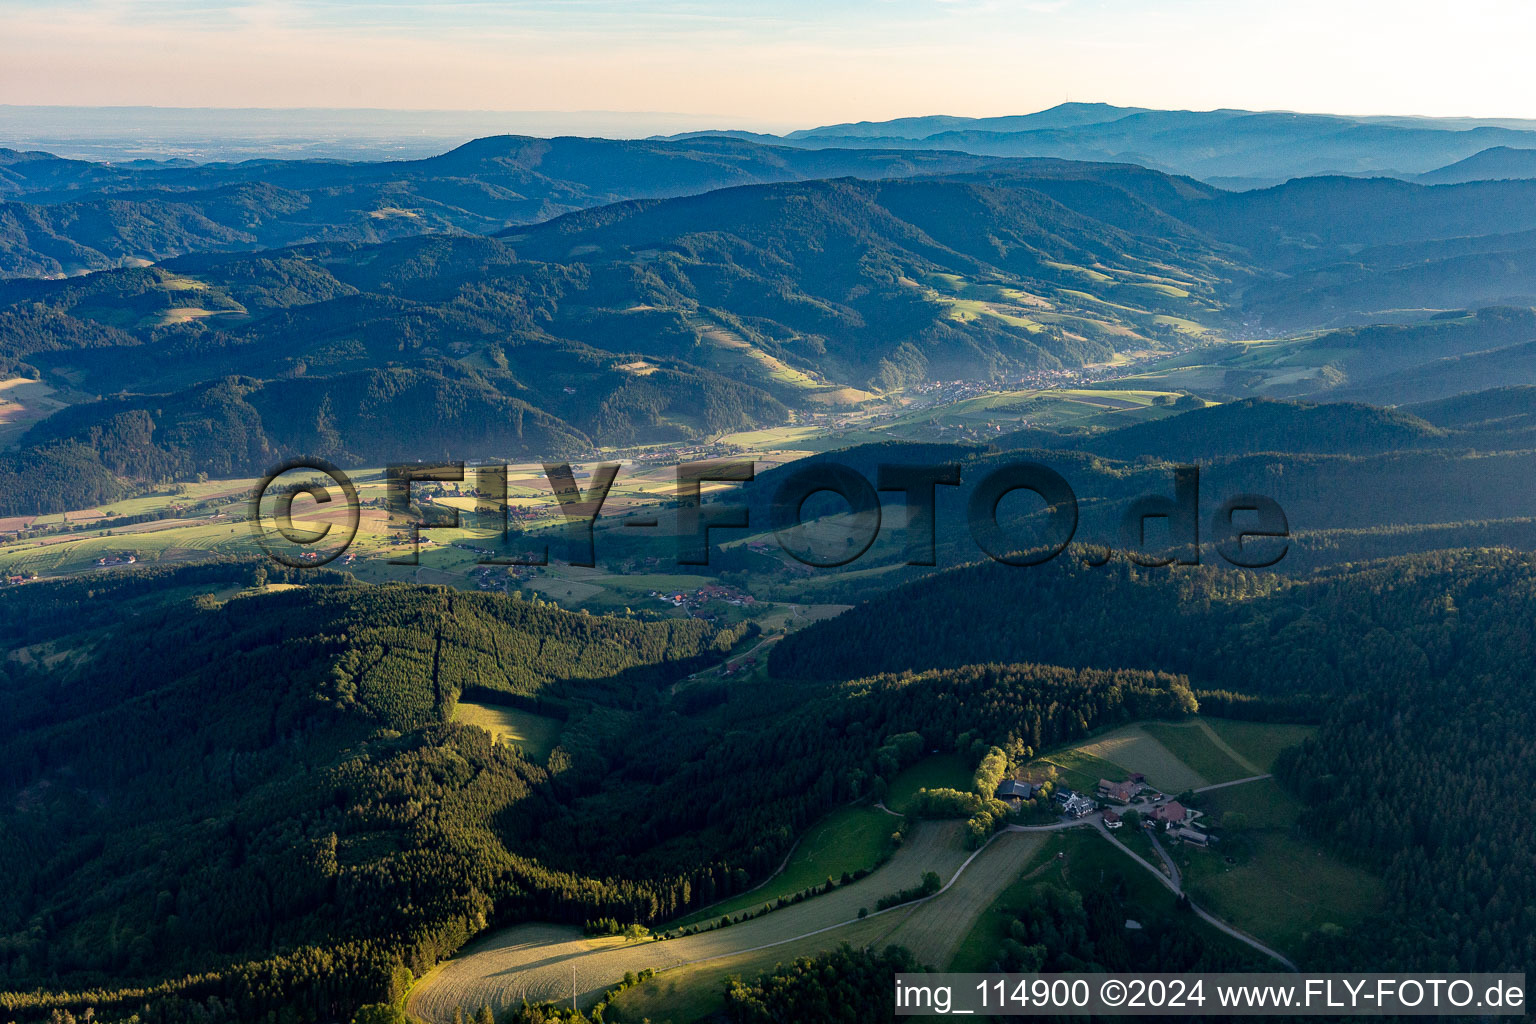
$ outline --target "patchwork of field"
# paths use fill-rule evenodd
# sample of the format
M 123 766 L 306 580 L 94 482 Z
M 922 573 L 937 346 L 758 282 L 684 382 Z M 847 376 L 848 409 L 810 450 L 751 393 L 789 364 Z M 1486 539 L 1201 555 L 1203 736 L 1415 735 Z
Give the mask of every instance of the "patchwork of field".
M 1175 724 L 1161 723 L 1146 723 L 1142 727 L 1146 733 L 1171 752 L 1181 761 L 1206 780 L 1206 784 L 1217 784 L 1264 774 L 1264 770 L 1246 759 L 1229 745 L 1204 722 L 1198 719 L 1192 722 Z
M 55 575 L 94 570 L 98 559 L 134 555 L 139 563 L 186 560 L 211 555 L 252 555 L 260 552 L 245 522 L 255 478 L 179 483 L 170 490 L 118 500 L 102 506 L 0 520 L 0 571 Z M 356 537 L 349 549 L 356 561 L 332 564 L 370 582 L 430 582 L 474 589 L 480 582 L 469 577 L 483 556 L 466 546 L 496 548 L 500 542 L 501 516 L 486 513 L 487 502 L 471 493 L 476 483 L 473 470 L 462 484 L 448 483 L 432 504 L 458 513 L 460 526 L 422 529 L 417 566 L 390 564 L 411 553 L 406 520 L 386 514 L 387 484 L 384 470 L 366 467 L 347 470 L 363 505 Z M 645 602 L 650 591 L 701 585 L 699 577 L 652 573 L 646 586 L 629 574 L 594 571 L 585 576 L 560 562 L 566 554 L 560 537 L 551 536 L 551 564 L 523 585 L 569 608 L 587 606 L 594 612 L 619 611 Z M 675 465 L 668 461 L 623 460 L 598 522 L 600 552 L 603 530 L 621 530 L 623 518 L 673 498 L 676 485 Z M 524 513 L 518 527 L 535 530 L 564 522 L 541 463 L 509 465 L 507 505 Z M 803 436 L 811 449 L 820 450 L 846 443 L 823 426 L 766 431 L 739 438 L 763 448 L 741 454 L 757 461 L 759 472 L 806 453 L 774 450 L 769 445 Z M 293 504 L 293 523 L 301 529 L 346 526 L 351 514 L 341 503 L 318 504 L 301 495 Z M 660 526 L 651 533 L 667 554 L 676 516 L 670 508 L 655 512 Z M 5 532 L 58 530 L 67 526 L 74 529 L 4 542 Z M 578 486 L 589 487 L 591 465 L 573 464 Z M 113 525 L 120 518 L 160 514 L 165 517 L 140 523 Z M 706 495 L 741 485 L 709 482 L 702 489 Z
M 1241 339 L 1217 342 L 1210 335 L 1202 335 L 1205 344 L 1195 350 L 1159 360 L 1115 382 L 1117 386 L 1199 391 L 1222 391 L 1235 394 L 1282 398 L 1309 394 L 1327 386 L 1325 366 L 1332 360 L 1356 354 L 1311 346 L 1316 334 L 1279 339 Z M 1182 326 L 1173 325 L 1187 334 Z
M 905 433 L 919 426 L 949 426 L 976 427 L 988 424 L 1046 427 L 1071 427 L 1091 425 L 1113 428 L 1174 415 L 1173 401 L 1182 396 L 1172 391 L 1116 389 L 1106 387 L 1077 389 L 1057 388 L 1002 391 L 959 400 L 950 404 L 911 410 L 880 428 Z
M 871 923 L 884 919 L 872 910 L 881 897 L 919 884 L 923 872 L 936 871 L 947 882 L 969 857 L 960 842 L 962 826 L 953 822 L 919 824 L 890 861 L 868 877 L 820 896 L 733 926 L 677 939 L 628 943 L 616 938 L 588 939 L 572 926 L 522 925 L 482 938 L 422 979 L 412 991 L 408 1005 L 410 1012 L 435 1024 L 451 1021 L 455 1008 L 477 1009 L 486 1004 L 499 1014 L 523 1003 L 571 999 L 573 987 L 579 1005 L 589 1005 L 627 972 L 665 969 L 763 950 L 856 922 L 861 908 L 870 911 Z
M 1327 924 L 1350 928 L 1383 904 L 1382 882 L 1369 873 L 1340 861 L 1300 834 L 1296 827 L 1302 808 L 1270 778 L 1202 792 L 1197 803 L 1210 822 L 1221 826 L 1221 844 L 1208 850 L 1179 844 L 1169 847 L 1190 897 L 1211 913 L 1281 950 L 1295 952 L 1307 933 Z M 1269 774 L 1280 751 L 1305 740 L 1316 730 L 1310 726 L 1236 721 L 1199 717 L 1180 722 L 1149 722 L 1119 727 L 1035 760 L 1035 765 L 1053 765 L 1064 784 L 1091 792 L 1099 777 L 1120 778 L 1141 771 L 1152 785 L 1171 794 Z M 982 953 L 972 948 L 967 966 L 978 970 Z M 1151 864 L 1160 861 L 1147 850 L 1140 851 Z M 1139 834 L 1121 837 L 1128 842 L 1145 841 Z
M 980 853 L 947 891 L 907 912 L 894 928 L 875 941 L 878 948 L 893 944 L 908 948 L 919 962 L 935 970 L 945 970 L 981 915 L 1016 878 L 1030 866 L 1050 834 L 1010 832 L 999 835 Z
M 985 282 L 971 281 L 954 274 L 930 274 L 921 282 L 903 277 L 902 283 L 920 292 L 927 301 L 946 305 L 950 319 L 967 322 L 986 317 L 1038 335 L 1050 324 L 1071 335 L 1094 338 L 1117 337 L 1119 345 L 1153 345 L 1159 329 L 1169 328 L 1192 337 L 1206 337 L 1212 332 L 1194 319 L 1152 313 L 1136 304 L 1153 297 L 1162 303 L 1179 299 L 1193 317 L 1202 317 L 1211 311 L 1191 292 L 1199 284 L 1164 266 L 1159 274 L 1139 273 L 1119 268 L 1081 266 L 1047 261 L 1049 267 L 1077 275 L 1086 290 L 1051 285 L 1041 294 Z M 1110 294 L 1122 301 L 1110 301 L 1095 293 Z
M 1268 774 L 1279 751 L 1304 741 L 1314 730 L 1311 726 L 1234 721 L 1200 717 L 1180 722 L 1148 722 L 1122 726 L 1037 758 L 1035 765 L 1054 767 L 1064 783 L 1074 789 L 1091 791 L 1101 778 L 1119 779 L 1137 771 L 1145 775 L 1149 783 L 1166 793 L 1176 793 Z
M 0 570 L 8 572 L 33 572 L 41 574 L 75 571 L 93 567 L 99 558 L 112 558 L 134 553 L 140 561 L 180 561 L 204 558 L 211 554 L 248 554 L 257 551 L 246 529 L 228 525 L 200 524 L 161 531 L 128 535 L 76 534 L 0 546 Z
M 975 932 L 977 920 L 996 902 L 999 893 L 1020 876 L 1039 872 L 1046 847 L 1056 837 L 1046 834 L 1007 833 L 998 837 L 972 861 L 948 891 L 918 906 L 859 921 L 816 936 L 772 948 L 668 970 L 620 995 L 611 1005 L 604 1019 L 612 1021 L 686 1024 L 720 1011 L 726 982 L 731 976 L 751 978 L 771 970 L 776 966 L 844 944 L 882 948 L 893 943 L 910 947 L 921 961 L 942 967 L 953 960 L 962 940 Z
M 1132 772 L 1143 773 L 1150 784 L 1165 792 L 1176 793 L 1205 786 L 1212 783 L 1152 735 L 1141 725 L 1127 725 L 1096 736 L 1071 748 L 1042 758 L 1072 774 L 1074 787 L 1091 791 L 1103 774 L 1094 774 L 1105 762 L 1118 768 L 1120 777 Z M 1092 763 L 1073 757 L 1073 752 L 1093 758 Z
M 1296 951 L 1307 933 L 1327 924 L 1352 927 L 1383 903 L 1381 880 L 1332 856 L 1301 835 L 1296 827 L 1302 808 L 1270 778 L 1200 793 L 1198 805 L 1212 823 L 1223 825 L 1221 845 L 1207 850 L 1180 844 L 1168 847 L 1180 868 L 1186 890 L 1197 903 L 1220 918 L 1282 950 Z M 1140 771 L 1160 790 L 1176 793 L 1268 774 L 1281 750 L 1301 742 L 1314 733 L 1312 726 L 1235 721 L 1200 717 L 1180 722 L 1149 722 L 1119 727 L 1038 759 L 1035 765 L 1055 765 L 1063 783 L 1090 792 L 1099 777 L 1119 778 Z M 980 950 L 971 950 L 970 969 L 982 967 Z M 1159 860 L 1143 849 L 1142 854 L 1154 865 Z M 1121 837 L 1128 842 L 1143 839 L 1137 835 Z

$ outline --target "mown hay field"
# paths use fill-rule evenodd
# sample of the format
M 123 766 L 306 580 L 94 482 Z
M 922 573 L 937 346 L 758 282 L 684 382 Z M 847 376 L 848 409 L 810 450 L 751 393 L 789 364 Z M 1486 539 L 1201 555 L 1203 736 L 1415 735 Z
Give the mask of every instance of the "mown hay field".
M 590 939 L 572 926 L 524 924 L 484 937 L 422 979 L 411 993 L 407 1009 L 414 1015 L 435 1024 L 451 1022 L 455 1007 L 473 1011 L 487 1004 L 499 1015 L 521 1004 L 570 999 L 574 990 L 578 1005 L 589 1006 L 628 972 L 662 970 L 739 954 L 767 951 L 813 933 L 857 922 L 860 908 L 873 912 L 879 898 L 918 885 L 924 872 L 933 871 L 948 882 L 970 855 L 962 848 L 960 823 L 921 823 L 888 863 L 863 880 L 740 924 L 672 940 L 629 943 L 617 938 Z M 783 959 L 782 951 L 768 957 Z

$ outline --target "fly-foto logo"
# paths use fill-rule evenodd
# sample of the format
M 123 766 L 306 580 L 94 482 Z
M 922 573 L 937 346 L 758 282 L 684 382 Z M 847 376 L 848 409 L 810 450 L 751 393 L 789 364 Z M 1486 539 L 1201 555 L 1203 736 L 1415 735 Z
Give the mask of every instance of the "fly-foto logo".
M 819 460 L 784 473 L 767 506 L 767 524 L 784 553 L 804 565 L 826 568 L 845 566 L 864 556 L 880 534 L 883 520 L 880 493 L 900 494 L 905 511 L 902 542 L 907 566 L 936 565 L 939 488 L 962 487 L 962 467 L 957 464 L 880 464 L 873 480 L 849 466 Z M 1018 460 L 992 468 L 972 486 L 964 504 L 968 536 L 987 557 L 1012 566 L 1040 565 L 1061 555 L 1076 538 L 1081 520 L 1077 495 L 1064 476 L 1042 463 Z M 277 562 L 296 567 L 325 565 L 343 555 L 358 535 L 361 505 L 356 487 L 343 471 L 323 460 L 295 459 L 274 468 L 253 493 L 249 519 L 258 542 Z M 1130 559 L 1146 567 L 1200 564 L 1202 547 L 1200 472 L 1195 465 L 1174 468 L 1172 496 L 1148 494 L 1131 501 L 1120 518 L 1118 543 Z M 749 485 L 757 474 L 752 461 L 717 460 L 677 466 L 673 530 L 677 565 L 708 566 L 715 531 L 752 529 L 751 506 L 733 501 L 703 502 L 704 485 Z M 1237 567 L 1254 569 L 1275 566 L 1289 550 L 1290 526 L 1281 505 L 1264 495 L 1241 493 L 1224 498 L 1208 519 L 1208 543 L 1223 560 Z M 583 488 L 570 464 L 550 464 L 543 468 L 573 551 L 567 561 L 578 566 L 596 565 L 595 526 L 622 468 L 618 463 L 597 464 Z M 432 465 L 397 465 L 386 470 L 386 511 L 409 518 L 415 486 L 467 482 L 465 462 Z M 836 495 L 846 506 L 846 543 L 836 553 L 817 552 L 807 538 L 806 505 L 820 494 Z M 513 532 L 505 465 L 479 465 L 471 469 L 475 495 L 499 518 L 503 548 L 536 536 Z M 418 565 L 423 530 L 462 527 L 460 510 L 447 507 L 445 523 L 408 522 L 409 554 L 390 559 L 391 564 Z M 481 565 L 547 565 L 548 541 L 535 540 L 534 550 L 481 557 Z M 1029 519 L 999 515 L 1005 499 L 1017 493 L 1033 494 L 1044 508 Z M 300 494 L 315 501 L 317 513 L 308 529 L 294 524 L 293 505 Z M 624 518 L 625 529 L 657 529 L 663 525 L 659 513 Z M 1168 543 L 1149 548 L 1150 527 L 1159 523 Z M 1101 556 L 1083 555 L 1086 565 L 1101 565 L 1109 558 L 1106 548 Z

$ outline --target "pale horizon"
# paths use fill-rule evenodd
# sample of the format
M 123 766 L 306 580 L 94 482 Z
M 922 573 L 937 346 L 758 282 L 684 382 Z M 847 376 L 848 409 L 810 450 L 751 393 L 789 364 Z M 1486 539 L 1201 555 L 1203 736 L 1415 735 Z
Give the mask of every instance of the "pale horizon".
M 78 0 L 52 4 L 7 0 L 0 5 L 8 29 L 0 46 L 0 98 L 9 105 L 508 112 L 682 112 L 706 127 L 769 131 L 933 113 L 981 117 L 1032 112 L 1069 100 L 1181 110 L 1232 108 L 1389 116 L 1536 118 L 1536 81 L 1527 73 L 1527 41 L 1536 36 L 1536 8 L 1508 1 L 1469 4 L 1453 18 L 1430 2 L 1339 5 L 1307 0 L 1288 5 L 1180 0 L 1152 5 L 1124 1 L 866 0 L 844 4 L 785 3 L 769 16 L 756 4 L 578 0 L 440 5 L 304 0 L 201 4 L 172 0 Z
M 1068 104 L 1096 105 L 1177 112 L 1208 113 L 1223 110 L 1241 110 L 1250 114 L 1276 113 L 1356 119 L 1416 119 L 1485 121 L 1536 121 L 1536 113 L 1490 113 L 1474 110 L 1444 113 L 1427 113 L 1421 110 L 1350 109 L 1306 109 L 1290 107 L 1240 107 L 1232 104 L 1198 107 L 1171 107 L 1091 98 L 1073 99 L 1041 106 L 977 111 L 941 109 L 913 111 L 889 116 L 852 116 L 815 123 L 795 121 L 768 125 L 755 123 L 752 117 L 676 110 L 575 108 L 567 109 L 541 109 L 452 107 L 284 105 L 210 105 L 123 103 L 84 104 L 0 102 L 0 110 L 53 109 L 64 111 L 254 112 L 477 115 L 523 117 L 640 117 L 700 121 L 700 130 L 740 130 L 773 133 L 828 127 L 841 124 L 876 123 L 893 120 L 944 117 L 978 120 L 1034 114 Z

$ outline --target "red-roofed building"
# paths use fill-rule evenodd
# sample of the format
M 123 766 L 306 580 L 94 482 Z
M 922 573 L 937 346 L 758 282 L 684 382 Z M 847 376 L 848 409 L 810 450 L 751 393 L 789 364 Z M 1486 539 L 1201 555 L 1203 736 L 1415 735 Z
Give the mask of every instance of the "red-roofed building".
M 1141 783 L 1134 780 L 1116 783 L 1102 778 L 1098 784 L 1099 793 L 1106 798 L 1118 803 L 1127 803 L 1137 795 L 1143 787 Z
M 1151 813 L 1152 820 L 1169 825 L 1181 825 L 1189 818 L 1189 811 L 1177 801 L 1173 800 L 1154 808 Z

